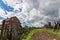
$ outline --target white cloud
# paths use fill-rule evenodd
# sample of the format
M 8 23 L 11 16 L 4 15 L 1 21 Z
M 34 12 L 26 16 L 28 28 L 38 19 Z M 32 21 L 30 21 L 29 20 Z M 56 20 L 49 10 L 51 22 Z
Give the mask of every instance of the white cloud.
M 2 17 L 7 18 L 7 17 L 17 16 L 21 22 L 26 22 L 26 24 L 31 26 L 32 25 L 32 26 L 42 26 L 48 22 L 59 18 L 60 15 L 59 15 L 60 13 L 59 13 L 60 11 L 59 10 L 60 9 L 60 0 L 22 0 L 23 1 L 23 3 L 21 3 L 21 0 L 18 1 L 18 0 L 3 0 L 4 2 L 5 3 L 14 8 L 14 12 L 7 12 L 8 14 L 6 15 L 5 12 L 3 11 L 3 9 L 0 9 L 0 14 Z M 20 13 L 19 8 L 22 8 L 22 11 Z M 17 11 L 16 10 L 17 10 Z M 16 11 L 16 12 L 15 11 Z

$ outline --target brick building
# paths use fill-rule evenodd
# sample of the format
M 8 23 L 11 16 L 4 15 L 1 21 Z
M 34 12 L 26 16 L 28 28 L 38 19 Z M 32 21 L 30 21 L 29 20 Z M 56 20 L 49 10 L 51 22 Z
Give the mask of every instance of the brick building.
M 1 33 L 1 39 L 0 40 L 18 40 L 20 37 L 22 33 L 22 28 L 21 24 L 19 20 L 15 15 L 14 17 L 8 18 L 4 20 L 3 20 Z

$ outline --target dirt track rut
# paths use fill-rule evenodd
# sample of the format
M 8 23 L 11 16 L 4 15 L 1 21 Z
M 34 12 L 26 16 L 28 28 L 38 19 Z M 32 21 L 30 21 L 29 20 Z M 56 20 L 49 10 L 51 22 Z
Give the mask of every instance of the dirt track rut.
M 32 40 L 60 40 L 60 36 L 59 38 L 58 36 L 51 33 L 45 32 L 39 32 L 35 33 L 32 37 Z

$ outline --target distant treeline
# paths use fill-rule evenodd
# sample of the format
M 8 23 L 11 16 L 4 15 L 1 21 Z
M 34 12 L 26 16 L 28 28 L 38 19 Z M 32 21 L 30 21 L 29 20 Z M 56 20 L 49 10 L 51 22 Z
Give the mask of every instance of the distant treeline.
M 49 23 L 44 25 L 45 28 L 50 28 L 55 30 L 60 30 L 60 20 L 57 21 L 54 21 L 54 23 L 52 24 L 52 22 L 48 22 Z M 54 25 L 53 25 L 54 24 Z

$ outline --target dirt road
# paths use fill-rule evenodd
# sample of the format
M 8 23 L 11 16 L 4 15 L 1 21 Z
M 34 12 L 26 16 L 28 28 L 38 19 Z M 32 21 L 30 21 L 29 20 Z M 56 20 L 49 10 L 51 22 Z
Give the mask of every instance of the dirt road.
M 31 39 L 34 40 L 60 40 L 60 38 L 57 36 L 51 33 L 45 32 L 38 32 L 34 34 Z

